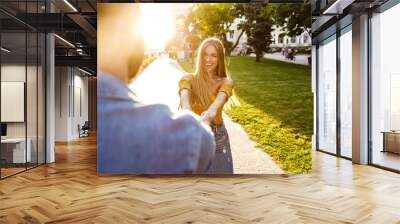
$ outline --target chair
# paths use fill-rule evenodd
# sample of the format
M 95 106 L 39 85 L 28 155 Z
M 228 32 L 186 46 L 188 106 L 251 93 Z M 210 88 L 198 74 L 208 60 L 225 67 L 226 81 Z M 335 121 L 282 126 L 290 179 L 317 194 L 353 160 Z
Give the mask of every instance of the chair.
M 84 125 L 81 128 L 79 124 L 78 125 L 79 138 L 83 137 L 87 137 L 89 134 L 90 124 L 89 126 L 89 121 L 85 121 Z

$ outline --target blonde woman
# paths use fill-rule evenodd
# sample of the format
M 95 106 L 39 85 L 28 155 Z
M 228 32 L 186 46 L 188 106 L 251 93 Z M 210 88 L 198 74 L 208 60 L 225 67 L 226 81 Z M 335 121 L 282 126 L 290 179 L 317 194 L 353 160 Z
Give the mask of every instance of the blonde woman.
M 179 83 L 179 91 L 181 102 L 181 107 L 192 111 L 201 116 L 201 120 L 210 126 L 214 134 L 216 145 L 215 159 L 213 161 L 213 173 L 222 174 L 233 173 L 233 169 L 232 158 L 228 134 L 225 128 L 222 117 L 222 110 L 224 105 L 232 94 L 233 82 L 227 72 L 225 61 L 225 54 L 222 42 L 216 38 L 208 38 L 203 41 L 199 48 L 197 59 L 196 70 L 194 74 L 184 75 Z

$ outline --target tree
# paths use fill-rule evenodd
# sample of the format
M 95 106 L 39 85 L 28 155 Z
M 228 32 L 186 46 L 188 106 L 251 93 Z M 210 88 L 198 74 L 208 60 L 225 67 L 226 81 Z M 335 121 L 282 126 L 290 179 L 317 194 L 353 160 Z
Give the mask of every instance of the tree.
M 210 37 L 214 36 L 219 38 L 224 44 L 227 56 L 236 47 L 243 32 L 239 36 L 238 40 L 234 43 L 229 42 L 227 39 L 227 34 L 234 32 L 230 29 L 235 17 L 236 14 L 232 4 L 222 3 L 207 3 L 205 4 L 195 4 L 185 18 L 185 22 L 184 23 L 187 31 L 199 35 L 203 38 Z
M 311 8 L 308 0 L 304 0 L 306 1 L 302 4 L 280 4 L 276 6 L 275 10 L 276 24 L 284 28 L 286 35 L 291 37 L 295 36 L 300 35 L 305 31 L 310 37 L 311 27 Z M 311 55 L 308 55 L 308 61 L 311 65 Z
M 284 28 L 287 35 L 293 37 L 301 34 L 306 31 L 310 36 L 311 26 L 311 10 L 310 5 L 308 0 L 302 4 L 295 3 L 277 4 L 274 10 L 275 12 L 276 24 Z
M 269 7 L 265 4 L 235 4 L 235 10 L 238 17 L 242 19 L 238 27 L 246 33 L 247 37 L 247 44 L 252 47 L 256 55 L 256 62 L 259 62 L 264 52 L 267 52 L 272 41 L 271 36 L 272 26 L 274 23 L 272 16 L 273 14 L 273 8 Z
M 199 46 L 201 44 L 201 40 L 200 36 L 193 33 L 191 33 L 187 35 L 185 39 L 185 43 L 186 43 L 189 49 L 188 56 L 189 61 L 193 68 L 194 65 L 195 55 L 196 50 Z
M 166 44 L 164 48 L 164 50 L 168 53 L 170 58 L 176 58 L 177 56 L 177 45 L 178 47 L 177 41 L 176 34 L 175 36 L 169 39 Z

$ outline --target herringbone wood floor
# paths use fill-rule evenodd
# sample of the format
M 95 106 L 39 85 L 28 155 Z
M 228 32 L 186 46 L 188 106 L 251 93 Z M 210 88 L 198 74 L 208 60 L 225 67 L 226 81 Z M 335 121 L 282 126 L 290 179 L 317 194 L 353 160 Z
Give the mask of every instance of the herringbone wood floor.
M 314 170 L 313 175 L 276 175 L 221 177 L 155 177 L 133 176 L 100 176 L 96 174 L 96 145 L 95 138 L 91 137 L 67 144 L 56 144 L 56 163 L 40 167 L 4 180 L 0 181 L 0 223 L 40 223 L 44 222 L 55 223 L 375 223 L 400 223 L 400 175 L 367 166 L 352 165 L 349 161 L 320 153 L 316 153 L 313 158 Z

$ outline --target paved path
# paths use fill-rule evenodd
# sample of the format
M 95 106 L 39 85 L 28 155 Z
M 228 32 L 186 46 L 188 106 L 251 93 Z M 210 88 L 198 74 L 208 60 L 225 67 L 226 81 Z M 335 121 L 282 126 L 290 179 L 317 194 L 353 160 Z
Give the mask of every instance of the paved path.
M 295 60 L 293 61 L 286 58 L 280 53 L 273 53 L 271 54 L 264 54 L 264 58 L 265 58 L 282 61 L 290 63 L 300 64 L 305 65 L 309 65 L 308 62 L 308 55 L 300 54 L 295 55 Z M 255 58 L 255 54 L 250 54 L 250 56 L 254 56 Z
M 178 65 L 176 61 L 166 58 L 160 58 L 150 64 L 130 87 L 145 103 L 161 103 L 166 104 L 170 107 L 172 111 L 178 111 L 179 99 L 177 92 L 178 88 L 178 82 L 180 78 L 184 73 L 183 69 Z M 239 174 L 274 174 L 283 173 L 279 166 L 270 158 L 270 156 L 259 149 L 255 147 L 256 143 L 249 139 L 248 135 L 240 125 L 234 122 L 224 113 L 223 117 L 230 139 L 234 168 L 234 173 Z
M 234 122 L 225 114 L 223 114 L 225 125 L 229 135 L 231 147 L 234 166 L 234 174 L 280 174 L 284 172 L 273 160 L 268 154 L 264 152 L 260 149 L 256 147 L 256 142 L 250 140 L 249 136 L 245 131 L 239 124 Z

